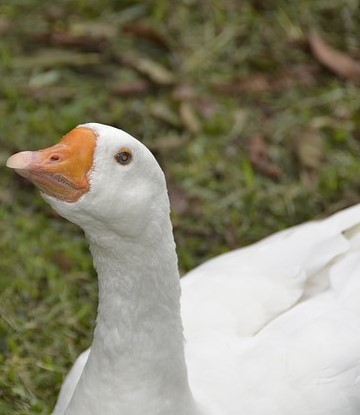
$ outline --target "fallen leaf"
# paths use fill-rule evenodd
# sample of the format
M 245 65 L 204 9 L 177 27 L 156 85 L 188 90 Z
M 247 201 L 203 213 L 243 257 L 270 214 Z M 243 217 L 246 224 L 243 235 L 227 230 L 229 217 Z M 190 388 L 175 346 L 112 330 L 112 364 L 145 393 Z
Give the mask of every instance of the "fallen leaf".
M 266 92 L 271 90 L 271 85 L 266 74 L 254 74 L 242 80 L 240 79 L 234 79 L 227 82 L 222 82 L 214 83 L 213 86 L 217 92 L 234 95 L 235 94 L 245 93 L 249 93 Z
M 59 46 L 71 48 L 77 48 L 88 51 L 95 52 L 99 52 L 101 51 L 106 47 L 107 39 L 99 37 L 82 35 L 76 36 L 69 33 L 54 32 L 50 38 L 52 45 Z
M 244 93 L 261 93 L 281 91 L 291 88 L 296 85 L 313 85 L 316 81 L 316 76 L 317 68 L 312 65 L 296 65 L 285 70 L 275 76 L 263 73 L 259 73 L 253 74 L 243 79 L 236 78 L 226 82 L 217 82 L 212 85 L 216 91 L 223 94 L 236 95 Z
M 106 23 L 83 22 L 81 23 L 74 23 L 62 30 L 48 31 L 43 33 L 37 34 L 32 37 L 32 40 L 38 42 L 66 48 L 74 48 L 83 50 L 89 52 L 102 52 L 106 46 L 114 37 L 117 33 L 117 31 L 115 27 Z
M 283 176 L 283 172 L 281 168 L 270 160 L 269 149 L 264 139 L 261 135 L 255 135 L 250 139 L 249 146 L 249 152 L 250 160 L 254 167 L 261 173 L 267 176 L 275 179 L 279 179 Z
M 134 23 L 128 24 L 123 27 L 123 31 L 126 33 L 139 38 L 143 38 L 148 40 L 152 42 L 165 49 L 169 49 L 169 46 L 167 40 L 164 35 L 154 28 L 141 22 Z
M 69 33 L 74 36 L 85 37 L 89 37 L 95 39 L 112 40 L 118 33 L 117 25 L 102 21 L 96 20 L 97 21 L 78 22 L 70 24 L 69 29 Z
M 4 35 L 8 34 L 11 30 L 12 29 L 12 25 L 11 20 L 3 16 L 0 16 L 0 35 Z
M 309 34 L 309 43 L 314 57 L 323 65 L 340 77 L 355 82 L 360 81 L 360 63 L 345 53 L 334 48 L 324 41 L 315 31 Z
M 187 83 L 182 83 L 176 86 L 172 93 L 172 98 L 176 101 L 189 101 L 193 100 L 196 96 L 197 94 L 192 84 L 185 82 Z
M 315 129 L 309 128 L 308 130 L 298 135 L 295 142 L 295 154 L 301 166 L 301 176 L 302 180 L 307 187 L 313 188 L 317 183 L 320 169 L 324 159 L 324 147 L 322 138 Z
M 92 65 L 96 65 L 100 63 L 100 55 L 95 53 L 78 53 L 64 50 L 44 49 L 33 55 L 31 55 L 18 57 L 14 59 L 14 65 L 23 69 L 44 68 L 71 67 L 75 67 Z
M 181 102 L 179 110 L 180 118 L 184 126 L 190 131 L 194 133 L 198 133 L 201 129 L 201 125 L 192 105 L 188 102 Z
M 133 80 L 121 82 L 116 84 L 112 86 L 111 91 L 114 95 L 127 97 L 129 96 L 140 95 L 144 94 L 150 90 L 150 84 L 144 80 L 138 79 Z
M 127 55 L 120 57 L 121 64 L 127 65 L 131 67 L 140 73 L 146 76 L 153 82 L 156 84 L 165 86 L 173 84 L 175 81 L 175 75 L 171 71 L 160 64 L 154 61 L 144 57 L 135 55 Z
M 38 35 L 34 36 L 33 40 L 44 44 L 48 44 L 56 46 L 60 46 L 66 48 L 74 48 L 79 49 L 90 52 L 99 52 L 103 50 L 106 44 L 106 40 L 87 36 L 75 36 L 69 33 L 65 32 L 48 32 Z

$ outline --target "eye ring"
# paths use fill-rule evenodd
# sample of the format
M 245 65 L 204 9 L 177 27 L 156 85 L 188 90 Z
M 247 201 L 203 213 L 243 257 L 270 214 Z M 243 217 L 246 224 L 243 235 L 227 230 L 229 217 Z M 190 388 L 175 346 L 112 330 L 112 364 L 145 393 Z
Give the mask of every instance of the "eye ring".
M 117 153 L 116 153 L 114 157 L 117 162 L 122 165 L 128 165 L 132 161 L 133 155 L 132 157 L 132 152 L 128 149 L 127 148 L 123 148 Z

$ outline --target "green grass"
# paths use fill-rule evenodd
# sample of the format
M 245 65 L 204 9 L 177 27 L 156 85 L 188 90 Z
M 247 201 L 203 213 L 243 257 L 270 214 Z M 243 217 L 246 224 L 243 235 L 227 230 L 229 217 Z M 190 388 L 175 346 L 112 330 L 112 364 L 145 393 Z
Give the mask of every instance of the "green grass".
M 306 41 L 309 30 L 316 29 L 332 45 L 360 60 L 358 1 L 256 1 L 212 0 L 168 2 L 164 0 L 141 1 L 65 1 L 54 3 L 31 0 L 26 2 L 3 0 L 0 6 L 0 115 L 0 164 L 4 166 L 6 158 L 13 152 L 49 146 L 78 124 L 90 121 L 106 123 L 122 128 L 140 139 L 153 150 L 169 179 L 174 211 L 173 217 L 180 267 L 183 273 L 216 254 L 253 242 L 275 231 L 312 218 L 318 218 L 359 201 L 360 111 L 359 87 L 339 78 L 319 65 L 311 54 Z M 0 414 L 48 414 L 53 406 L 64 375 L 78 354 L 90 344 L 96 309 L 97 286 L 89 252 L 81 230 L 54 215 L 31 186 L 2 166 L 0 185 Z M 266 141 L 266 162 L 283 173 L 269 178 L 260 165 L 249 158 L 255 135 Z M 142 94 L 119 95 L 114 91 L 131 83 L 146 85 Z M 145 58 L 162 66 L 143 69 Z M 267 87 L 253 87 L 257 82 L 269 82 Z M 75 45 L 80 35 L 85 43 Z

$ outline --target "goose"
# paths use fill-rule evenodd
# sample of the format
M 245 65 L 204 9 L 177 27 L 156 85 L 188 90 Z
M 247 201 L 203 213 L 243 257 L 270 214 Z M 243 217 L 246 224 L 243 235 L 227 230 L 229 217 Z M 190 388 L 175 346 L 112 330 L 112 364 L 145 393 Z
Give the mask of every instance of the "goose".
M 358 415 L 360 411 L 360 205 L 353 206 L 322 220 L 306 223 L 277 233 L 253 245 L 218 256 L 193 270 L 180 281 L 165 178 L 155 158 L 143 144 L 125 132 L 113 127 L 95 123 L 81 124 L 65 135 L 58 144 L 43 150 L 20 152 L 10 157 L 6 164 L 39 188 L 44 199 L 62 216 L 82 228 L 89 243 L 99 283 L 98 313 L 91 347 L 79 356 L 63 383 L 53 415 L 316 415 Z

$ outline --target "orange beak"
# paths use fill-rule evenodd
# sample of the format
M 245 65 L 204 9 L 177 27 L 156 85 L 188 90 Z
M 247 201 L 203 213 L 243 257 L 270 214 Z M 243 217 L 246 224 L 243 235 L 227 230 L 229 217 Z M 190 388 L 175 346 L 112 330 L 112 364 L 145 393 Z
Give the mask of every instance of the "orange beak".
M 8 168 L 13 168 L 20 175 L 28 179 L 43 192 L 48 195 L 67 202 L 75 202 L 84 194 L 89 190 L 90 186 L 88 175 L 93 165 L 93 157 L 96 144 L 96 135 L 91 129 L 84 127 L 79 127 L 74 129 L 64 136 L 59 143 L 49 148 L 37 151 L 26 151 L 15 154 L 8 159 L 6 164 Z

